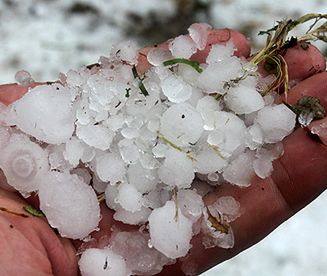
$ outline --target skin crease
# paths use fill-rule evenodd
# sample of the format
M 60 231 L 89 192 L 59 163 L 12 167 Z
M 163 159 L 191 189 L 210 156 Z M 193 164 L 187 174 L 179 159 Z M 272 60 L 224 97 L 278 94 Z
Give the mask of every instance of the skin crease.
M 262 239 L 280 224 L 323 192 L 327 186 L 327 150 L 325 145 L 314 140 L 308 135 L 307 130 L 300 128 L 284 140 L 285 153 L 280 159 L 274 162 L 274 172 L 270 178 L 263 180 L 255 177 L 251 186 L 247 188 L 240 188 L 230 185 L 224 185 L 206 197 L 205 201 L 208 205 L 218 197 L 225 195 L 232 195 L 240 202 L 243 215 L 231 224 L 235 235 L 235 247 L 229 250 L 218 248 L 204 250 L 199 236 L 195 237 L 192 242 L 193 246 L 187 259 L 200 273 L 221 262 L 232 257 Z M 56 275 L 63 276 L 78 275 L 77 261 L 74 248 L 81 244 L 77 241 L 71 242 L 56 235 L 43 219 L 31 217 L 25 218 L 0 211 L 0 231 L 1 235 L 0 244 L 0 275 Z M 289 103 L 293 103 L 304 95 L 313 95 L 320 98 L 323 104 L 327 109 L 327 73 L 316 73 L 325 70 L 325 60 L 316 48 L 310 46 L 306 51 L 301 47 L 295 47 L 286 51 L 285 58 L 289 66 L 290 76 L 299 83 L 289 91 L 288 99 Z M 242 34 L 226 29 L 222 30 L 210 30 L 208 38 L 208 45 L 205 50 L 194 55 L 193 59 L 203 62 L 210 49 L 210 44 L 224 43 L 231 38 L 236 47 L 238 55 L 248 59 L 250 52 L 250 44 Z M 100 226 L 101 230 L 93 234 L 99 245 L 110 238 L 110 229 L 113 224 L 123 231 L 132 230 L 136 228 L 112 221 L 112 211 L 103 207 L 103 219 Z M 5 104 L 9 104 L 22 96 L 29 88 L 12 84 L 0 86 L 0 101 Z M 0 206 L 22 213 L 22 206 L 27 204 L 16 194 L 0 189 Z M 179 260 L 175 265 L 166 267 L 159 275 L 185 275 L 181 270 L 181 263 Z M 144 72 L 149 66 L 144 56 L 150 48 L 141 50 L 139 72 Z M 37 204 L 37 200 L 35 196 L 30 202 Z M 167 43 L 163 43 L 158 47 L 167 47 Z

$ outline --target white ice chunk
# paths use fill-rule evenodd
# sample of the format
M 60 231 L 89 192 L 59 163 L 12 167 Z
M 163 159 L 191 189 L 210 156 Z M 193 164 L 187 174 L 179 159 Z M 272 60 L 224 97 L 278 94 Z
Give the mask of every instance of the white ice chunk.
M 196 172 L 203 174 L 207 174 L 218 171 L 220 172 L 226 167 L 228 163 L 219 152 L 218 149 L 211 148 L 207 148 L 202 150 L 195 155 L 194 160 L 194 168 Z
M 247 146 L 252 150 L 256 149 L 257 148 L 263 144 L 263 133 L 261 128 L 260 125 L 256 124 L 254 124 L 249 127 L 248 128 L 248 137 Z
M 15 75 L 15 79 L 19 84 L 23 86 L 27 86 L 33 83 L 34 81 L 29 72 L 24 70 L 19 70 Z
M 223 173 L 223 176 L 225 180 L 231 183 L 242 187 L 246 187 L 250 185 L 251 181 L 255 174 L 254 171 L 253 166 L 253 162 L 255 158 L 253 153 L 251 152 L 247 152 L 240 155 L 229 164 L 226 168 Z
M 196 47 L 200 50 L 204 50 L 205 47 L 207 43 L 208 34 L 210 29 L 212 29 L 213 28 L 209 25 L 205 23 L 193 23 L 188 29 L 189 34 L 192 39 L 196 45 Z
M 6 127 L 0 127 L 0 149 L 1 149 L 7 146 L 8 143 L 10 138 L 10 128 Z
M 148 207 L 153 209 L 161 207 L 165 204 L 166 201 L 170 200 L 171 197 L 169 191 L 165 189 L 161 188 L 159 188 L 158 185 L 156 190 L 153 190 L 143 196 L 144 200 L 144 206 Z
M 194 42 L 189 36 L 185 35 L 180 35 L 171 41 L 168 45 L 169 49 L 174 57 L 183 58 L 190 58 L 197 50 L 196 44 Z
M 112 131 L 116 131 L 123 127 L 124 121 L 124 115 L 122 114 L 116 114 L 118 115 L 113 115 L 108 118 L 105 122 L 105 125 L 109 127 Z
M 76 175 L 72 175 L 65 173 L 51 172 L 44 178 L 40 186 L 38 195 L 40 200 L 40 208 L 45 214 L 49 223 L 52 227 L 57 228 L 62 237 L 65 237 L 73 239 L 81 239 L 85 237 L 97 228 L 100 220 L 100 209 L 96 194 L 92 188 L 84 182 Z
M 11 106 L 11 115 L 13 116 L 16 126 L 24 132 L 35 137 L 40 140 L 50 144 L 58 144 L 66 142 L 72 136 L 74 129 L 74 120 L 71 107 L 70 94 L 68 90 L 59 84 L 54 85 L 40 85 L 28 91 L 23 97 L 16 101 Z
M 179 76 L 177 76 L 173 74 L 170 75 L 170 76 L 166 78 L 161 81 L 161 86 L 163 93 L 169 100 L 170 101 L 174 103 L 178 103 L 187 101 L 191 97 L 192 93 L 192 89 L 191 85 L 187 83 Z
M 173 201 L 167 201 L 163 207 L 153 210 L 149 218 L 149 230 L 151 239 L 151 243 L 156 249 L 164 254 L 170 258 L 178 258 L 186 255 L 191 247 L 190 243 L 192 236 L 192 222 L 187 218 L 183 214 Z
M 256 91 L 255 87 L 250 88 L 241 84 L 237 86 L 230 88 L 224 98 L 227 107 L 233 111 L 237 114 L 248 114 L 257 111 L 262 108 L 263 108 L 265 104 L 262 96 Z
M 118 185 L 115 186 L 108 184 L 105 190 L 106 204 L 110 209 L 115 210 L 121 209 L 121 205 L 119 204 L 117 200 L 118 190 Z
M 169 148 L 167 145 L 163 144 L 157 144 L 157 145 L 153 147 L 152 152 L 153 153 L 155 157 L 160 158 L 165 157 L 166 153 Z
M 31 141 L 28 137 L 23 134 L 12 134 L 6 147 L 1 150 L 0 161 L 0 167 L 3 171 L 8 183 L 17 190 L 23 193 L 26 193 L 38 190 L 40 183 L 44 181 L 43 179 L 49 170 L 48 157 L 47 151 L 42 149 L 39 145 Z
M 177 196 L 177 202 L 178 206 L 181 210 L 184 216 L 190 219 L 193 223 L 197 221 L 202 215 L 204 204 L 201 196 L 194 191 L 192 190 L 179 190 Z
M 242 67 L 240 61 L 237 57 L 231 57 L 229 58 L 217 63 L 213 63 L 208 65 L 199 76 L 198 81 L 198 86 L 206 90 L 204 92 L 208 93 L 212 93 L 214 92 L 222 94 L 222 91 L 225 83 L 240 76 L 242 72 Z
M 270 176 L 273 170 L 272 160 L 261 158 L 257 158 L 253 163 L 254 170 L 257 176 L 258 176 L 263 179 L 264 179 Z
M 89 172 L 88 169 L 81 167 L 77 168 L 76 168 L 72 170 L 71 171 L 72 174 L 76 174 L 83 182 L 89 185 L 91 183 L 92 177 Z
M 82 276 L 129 276 L 130 274 L 127 268 L 126 263 L 123 257 L 114 253 L 112 250 L 108 249 L 89 248 L 84 251 L 79 261 L 79 266 Z
M 241 215 L 240 210 L 240 203 L 237 201 L 231 196 L 224 196 L 219 198 L 212 204 L 207 206 L 208 210 L 209 210 L 210 214 L 216 218 L 223 217 L 224 220 L 229 223 L 235 220 Z
M 90 91 L 90 99 L 92 103 L 101 105 L 102 106 L 106 106 L 112 103 L 113 100 L 115 95 L 114 92 L 114 84 L 103 76 L 102 75 L 94 74 L 89 77 L 87 81 L 87 84 Z M 90 109 L 92 109 L 96 111 L 101 111 L 97 109 L 99 108 L 95 108 L 91 106 L 90 106 Z
M 196 143 L 200 138 L 203 131 L 203 121 L 198 111 L 188 103 L 180 103 L 172 106 L 163 113 L 161 120 L 160 133 L 167 139 L 171 142 L 178 146 L 189 146 Z
M 77 137 L 73 136 L 72 136 L 69 141 L 65 144 L 65 150 L 63 153 L 64 158 L 72 165 L 75 167 L 78 165 L 80 160 L 83 155 L 85 146 L 83 144 Z
M 174 149 L 171 149 L 167 151 L 165 160 L 158 170 L 158 175 L 161 181 L 166 184 L 173 187 L 184 188 L 189 188 L 194 178 L 194 173 L 192 161 L 185 153 L 178 151 Z
M 260 110 L 258 113 L 256 122 L 260 125 L 263 131 L 264 135 L 264 141 L 267 143 L 275 143 L 280 141 L 286 136 L 290 134 L 293 130 L 295 126 L 296 120 L 296 114 L 283 104 L 272 106 L 267 106 Z
M 140 210 L 134 212 L 128 211 L 123 208 L 118 208 L 114 214 L 113 218 L 118 221 L 120 221 L 126 224 L 134 225 L 138 225 L 146 223 L 150 214 L 151 214 L 151 209 L 142 206 Z
M 65 83 L 66 81 L 67 85 L 72 87 L 77 86 L 82 86 L 85 82 L 85 78 L 78 72 L 73 70 L 69 70 L 66 74 L 66 78 Z
M 120 154 L 124 162 L 128 164 L 135 164 L 138 160 L 140 156 L 139 149 L 134 143 L 133 140 L 129 139 L 122 139 L 124 140 L 120 140 L 118 144 L 119 148 Z
M 211 131 L 208 136 L 207 142 L 215 148 L 222 156 L 226 157 L 230 157 L 233 152 L 237 149 L 245 144 L 246 138 L 246 132 L 247 130 L 243 120 L 242 120 L 234 114 L 229 112 L 221 111 L 217 111 L 219 112 L 215 112 L 215 130 Z
M 262 147 L 257 149 L 256 156 L 258 158 L 266 159 L 272 161 L 273 161 L 279 158 L 283 153 L 284 152 L 283 145 L 281 142 L 279 142 L 275 144 L 266 144 L 266 145 Z
M 195 85 L 195 84 L 200 73 L 191 66 L 187 64 L 180 63 L 175 69 L 177 75 L 183 78 L 185 82 L 186 82 L 192 85 L 192 89 L 195 90 L 198 88 Z M 193 94 L 192 92 L 192 98 L 193 96 L 194 92 Z
M 224 60 L 231 57 L 233 54 L 235 50 L 235 47 L 233 43 L 229 41 L 224 45 L 218 44 L 212 45 L 211 49 L 207 57 L 206 62 L 208 64 L 216 63 L 220 61 Z
M 123 41 L 119 43 L 118 43 L 112 48 L 111 53 L 113 55 L 117 58 L 128 62 L 133 64 L 137 64 L 138 51 L 139 47 L 133 40 L 126 40 L 128 41 Z
M 102 150 L 110 149 L 109 148 L 112 142 L 114 136 L 114 132 L 111 130 L 103 126 L 99 125 L 88 125 L 86 126 L 78 126 L 76 131 L 76 135 L 88 145 Z
M 204 129 L 207 130 L 213 130 L 214 128 L 214 112 L 216 111 L 220 111 L 221 109 L 221 105 L 220 107 L 219 103 L 214 97 L 210 96 L 205 96 L 198 100 L 196 107 L 196 108 L 200 113 L 204 122 Z
M 202 219 L 202 223 L 201 228 L 203 236 L 202 238 L 202 242 L 205 248 L 219 247 L 227 249 L 233 247 L 235 242 L 234 235 L 232 229 L 229 225 L 225 225 L 222 230 L 216 228 L 208 218 L 208 213 L 205 209 L 204 212 L 204 218 Z M 221 222 L 219 218 L 218 217 L 218 221 Z
M 127 211 L 133 212 L 140 211 L 142 207 L 143 200 L 142 195 L 134 186 L 128 183 L 124 183 L 119 186 L 117 198 L 117 202 Z
M 147 59 L 149 63 L 155 66 L 160 66 L 165 61 L 172 59 L 172 55 L 170 51 L 168 50 L 163 49 L 154 47 L 155 48 L 150 49 L 147 55 Z
M 156 186 L 158 182 L 158 178 L 155 171 L 153 170 L 149 170 L 142 167 L 140 163 L 136 163 L 135 165 L 130 165 L 127 171 L 128 180 L 131 185 L 135 186 L 138 191 L 142 193 L 145 193 L 155 189 Z
M 123 160 L 122 160 L 118 154 L 112 153 L 106 153 L 96 158 L 96 172 L 100 180 L 114 184 L 119 181 L 123 180 L 126 171 Z
M 133 275 L 156 275 L 162 270 L 163 266 L 171 260 L 155 249 L 148 246 L 148 242 L 150 238 L 147 233 L 142 233 L 138 231 L 133 232 L 117 232 L 113 233 L 111 240 L 111 249 L 115 252 L 123 256 L 126 261 L 128 268 L 132 271 Z

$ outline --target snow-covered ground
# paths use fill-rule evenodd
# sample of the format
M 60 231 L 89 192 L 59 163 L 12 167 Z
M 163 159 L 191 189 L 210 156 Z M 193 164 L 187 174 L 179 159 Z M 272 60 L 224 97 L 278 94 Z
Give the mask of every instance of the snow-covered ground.
M 15 72 L 20 69 L 25 69 L 31 72 L 35 79 L 41 81 L 56 79 L 60 71 L 65 72 L 71 68 L 76 68 L 84 64 L 94 63 L 100 55 L 106 55 L 109 51 L 112 44 L 126 38 L 124 30 L 128 24 L 129 13 L 133 12 L 146 17 L 150 10 L 154 10 L 161 14 L 174 14 L 174 5 L 172 0 L 167 1 L 155 0 L 124 0 L 120 1 L 106 0 L 2 0 L 0 4 L 0 83 L 13 82 Z M 327 193 L 324 193 L 321 197 L 281 226 L 267 238 L 255 246 L 236 257 L 203 274 L 204 276 L 225 275 L 249 275 L 312 276 L 327 275 L 327 219 L 324 211 L 327 205 Z M 325 1 L 291 0 L 287 1 L 253 0 L 212 0 L 213 4 L 210 10 L 211 20 L 215 27 L 228 27 L 244 30 L 246 26 L 249 35 L 254 35 L 258 30 L 270 28 L 275 21 L 286 17 L 295 16 L 310 12 L 327 13 L 327 5 Z M 260 44 L 262 40 L 255 39 L 255 44 Z M 84 3 L 79 6 L 75 3 Z

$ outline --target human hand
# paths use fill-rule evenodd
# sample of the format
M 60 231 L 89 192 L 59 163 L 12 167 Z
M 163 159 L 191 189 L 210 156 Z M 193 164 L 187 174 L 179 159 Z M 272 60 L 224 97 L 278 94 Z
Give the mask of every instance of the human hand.
M 263 180 L 255 178 L 251 186 L 247 188 L 240 188 L 230 185 L 221 187 L 215 192 L 207 196 L 205 200 L 208 204 L 223 195 L 232 195 L 240 202 L 242 210 L 242 216 L 232 224 L 235 236 L 235 248 L 227 250 L 218 248 L 204 250 L 200 237 L 195 237 L 193 241 L 193 247 L 186 261 L 197 267 L 197 271 L 201 272 L 218 263 L 235 255 L 256 242 L 265 236 L 282 222 L 308 203 L 326 188 L 327 173 L 324 169 L 327 163 L 327 155 L 326 146 L 310 138 L 305 129 L 298 129 L 284 141 L 285 155 L 274 163 L 274 172 L 270 178 Z M 58 237 L 43 220 L 35 218 L 25 218 L 5 213 L 1 213 L 1 219 L 5 218 L 5 222 L 1 227 L 6 227 L 1 233 L 5 233 L 16 242 L 24 246 L 21 251 L 23 263 L 20 260 L 22 274 L 29 275 L 24 269 L 28 272 L 33 271 L 30 275 L 42 275 L 46 274 L 65 275 L 77 275 L 77 266 L 72 244 Z M 291 80 L 296 80 L 300 82 L 289 93 L 288 99 L 290 103 L 295 103 L 297 99 L 304 95 L 313 95 L 321 98 L 322 104 L 327 108 L 327 99 L 323 97 L 327 91 L 326 83 L 327 73 L 315 74 L 325 69 L 323 56 L 313 47 L 305 50 L 298 46 L 286 52 L 285 58 L 289 67 L 289 75 Z M 211 31 L 206 50 L 196 54 L 193 58 L 203 63 L 211 44 L 225 42 L 231 38 L 238 49 L 236 54 L 247 58 L 250 51 L 249 44 L 243 36 L 238 33 L 226 29 Z M 21 96 L 27 91 L 26 87 L 14 85 L 0 86 L 0 100 L 7 105 Z M 100 243 L 103 235 L 109 235 L 111 226 L 114 222 L 119 229 L 133 229 L 133 227 L 127 227 L 113 221 L 111 211 L 103 208 L 103 218 L 100 226 L 101 230 L 93 235 Z M 16 210 L 21 212 L 23 203 L 16 195 L 3 191 L 0 201 L 1 205 L 11 210 Z M 16 253 L 16 248 L 11 243 L 1 259 L 3 268 L 11 268 L 13 273 L 17 273 L 16 258 L 12 258 L 13 254 L 19 257 Z M 179 262 L 175 266 L 165 267 L 161 275 L 182 275 Z M 141 53 L 139 70 L 143 71 L 149 66 L 144 56 L 148 49 L 144 49 Z M 35 257 L 27 260 L 24 256 L 36 256 L 40 252 L 45 253 L 40 260 Z M 10 222 L 17 230 L 10 232 Z M 29 233 L 28 239 L 24 238 L 24 233 Z M 165 43 L 158 47 L 166 47 Z M 75 241 L 74 246 L 80 245 Z

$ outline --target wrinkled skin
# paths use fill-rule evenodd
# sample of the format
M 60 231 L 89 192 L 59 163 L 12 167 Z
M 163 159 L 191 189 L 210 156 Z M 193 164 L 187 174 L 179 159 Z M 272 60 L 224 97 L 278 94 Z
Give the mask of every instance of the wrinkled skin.
M 326 137 L 320 140 L 314 139 L 308 134 L 308 130 L 320 122 L 315 122 L 307 129 L 299 128 L 283 141 L 285 152 L 282 157 L 274 162 L 274 171 L 271 177 L 263 180 L 255 177 L 251 186 L 247 188 L 240 188 L 230 185 L 225 185 L 205 197 L 206 204 L 225 194 L 233 196 L 240 202 L 243 215 L 232 224 L 235 235 L 235 247 L 228 250 L 217 248 L 205 250 L 202 245 L 200 237 L 196 237 L 192 240 L 193 245 L 188 258 L 200 273 L 221 262 L 234 256 L 262 239 L 279 225 L 313 200 L 327 188 L 327 156 Z M 0 275 L 24 275 L 28 276 L 49 275 L 78 276 L 77 258 L 75 254 L 80 242 L 60 238 L 48 225 L 45 219 L 32 217 L 26 218 L 0 211 Z M 285 59 L 288 63 L 290 80 L 297 84 L 289 91 L 288 98 L 289 103 L 294 103 L 304 95 L 312 95 L 320 98 L 322 105 L 327 109 L 327 75 L 324 58 L 316 48 L 310 45 L 308 49 L 296 46 L 286 52 Z M 195 54 L 192 58 L 203 63 L 212 43 L 224 43 L 231 39 L 237 48 L 236 55 L 249 59 L 250 49 L 249 43 L 242 34 L 227 29 L 210 31 L 207 48 Z M 101 230 L 93 234 L 99 245 L 105 240 L 102 236 L 110 237 L 110 228 L 114 224 L 121 229 L 127 230 L 134 228 L 112 221 L 112 211 L 106 208 L 102 208 L 103 219 L 100 224 Z M 22 96 L 28 88 L 13 84 L 0 85 L 0 101 L 5 104 L 9 104 Z M 0 206 L 22 213 L 22 206 L 27 203 L 17 194 L 0 189 Z M 165 268 L 159 275 L 183 275 L 180 267 L 182 263 L 178 262 L 174 265 Z M 143 72 L 150 66 L 147 62 L 145 57 L 149 48 L 141 50 L 138 71 Z M 28 198 L 29 203 L 37 206 L 37 197 Z M 167 48 L 167 43 L 163 43 L 159 47 Z

